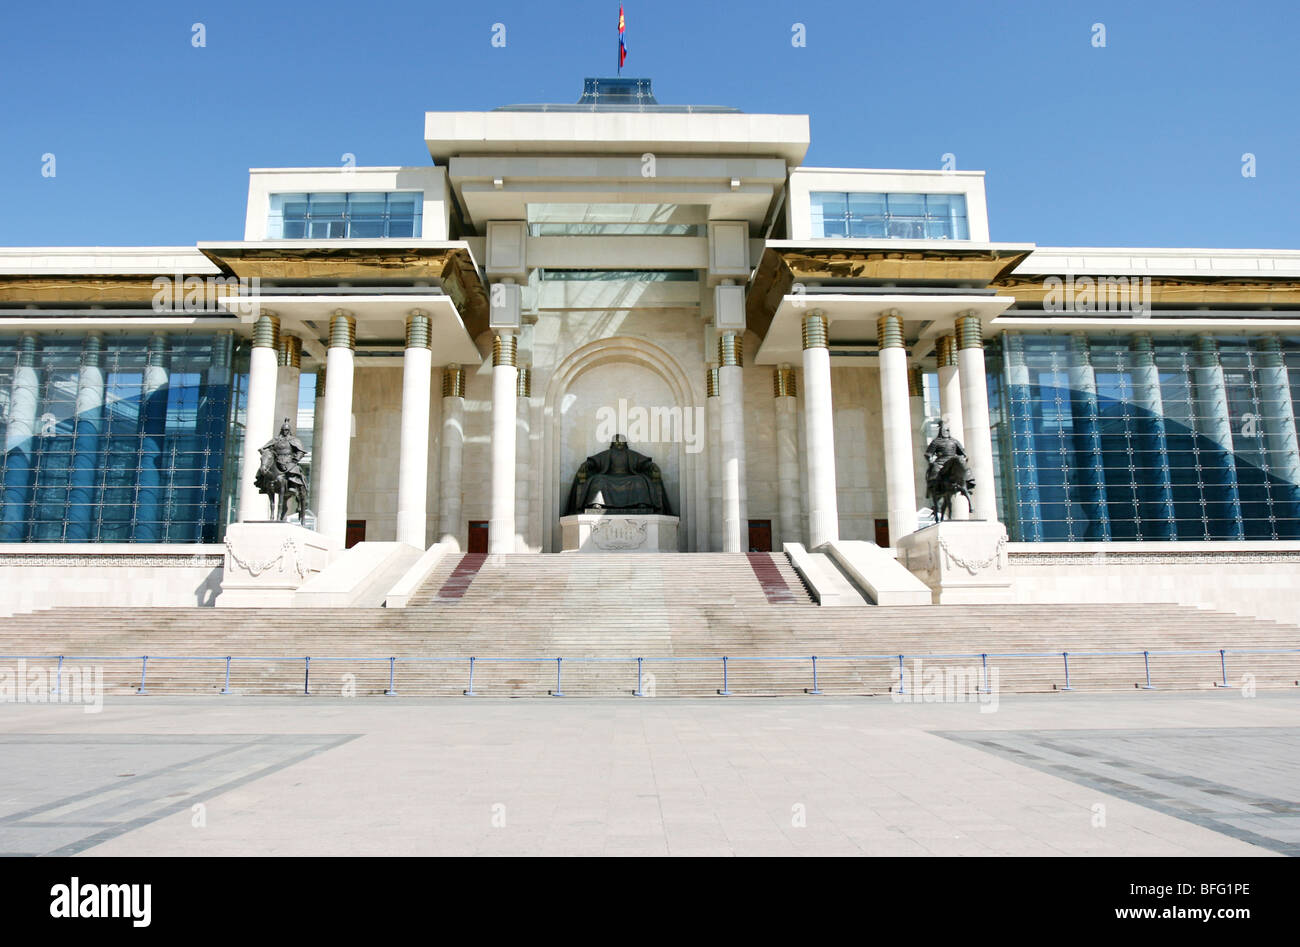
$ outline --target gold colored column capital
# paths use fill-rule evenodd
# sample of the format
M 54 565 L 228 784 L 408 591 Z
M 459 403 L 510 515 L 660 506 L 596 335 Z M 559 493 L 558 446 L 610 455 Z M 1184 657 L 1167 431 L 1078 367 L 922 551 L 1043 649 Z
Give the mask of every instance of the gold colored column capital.
M 718 336 L 719 354 L 718 360 L 721 366 L 728 367 L 743 367 L 743 338 L 738 332 L 726 332 Z
M 706 397 L 711 398 L 718 397 L 720 390 L 719 371 L 717 366 L 711 366 L 706 369 Z
M 805 316 L 802 323 L 802 346 L 804 350 L 815 348 L 828 348 L 828 321 L 822 311 L 815 311 Z
M 783 365 L 774 370 L 773 381 L 774 397 L 778 398 L 785 397 L 797 397 L 797 373 L 795 369 L 787 365 Z
M 280 321 L 278 317 L 263 310 L 254 323 L 252 341 L 253 347 L 279 349 L 280 331 Z
M 493 335 L 493 366 L 515 366 L 517 362 L 517 338 L 511 333 L 499 332 Z
M 905 348 L 902 317 L 895 311 L 891 311 L 880 316 L 877 320 L 877 336 L 878 348 L 882 349 L 891 348 Z
M 283 334 L 280 338 L 277 347 L 277 364 L 282 367 L 301 368 L 302 340 L 299 336 Z
M 465 397 L 465 372 L 463 367 L 457 364 L 450 364 L 443 367 L 442 378 L 442 397 Z
M 338 309 L 331 315 L 330 322 L 329 348 L 340 348 L 355 349 L 356 329 L 356 319 L 349 311 Z
M 406 348 L 416 348 L 431 349 L 431 317 L 425 310 L 415 309 L 406 316 Z
M 516 395 L 520 398 L 531 398 L 531 369 L 522 365 L 518 370 L 516 389 Z
M 955 326 L 957 339 L 958 350 L 977 348 L 983 349 L 982 324 L 980 317 L 970 310 L 957 317 Z

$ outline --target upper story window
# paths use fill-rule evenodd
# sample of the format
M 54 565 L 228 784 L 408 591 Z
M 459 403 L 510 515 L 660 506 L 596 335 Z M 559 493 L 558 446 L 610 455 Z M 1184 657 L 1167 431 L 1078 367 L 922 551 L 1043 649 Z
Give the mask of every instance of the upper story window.
M 420 237 L 423 193 L 417 190 L 397 192 L 306 193 L 271 194 L 267 234 L 269 239 L 348 239 Z
M 701 236 L 707 234 L 707 207 L 694 205 L 656 204 L 594 204 L 539 203 L 526 206 L 529 236 Z
M 966 197 L 961 194 L 862 193 L 842 192 L 812 192 L 811 197 L 811 236 L 819 237 L 930 239 L 969 239 Z

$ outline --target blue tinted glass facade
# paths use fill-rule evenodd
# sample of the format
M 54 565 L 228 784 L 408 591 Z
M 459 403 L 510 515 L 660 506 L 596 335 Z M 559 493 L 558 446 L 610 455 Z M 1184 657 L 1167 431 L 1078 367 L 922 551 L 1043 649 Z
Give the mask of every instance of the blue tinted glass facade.
M 232 334 L 130 336 L 51 334 L 0 337 L 0 420 L 5 433 L 0 510 L 0 542 L 217 542 L 223 533 L 223 485 L 230 480 L 227 444 L 232 443 L 233 341 Z
M 1004 516 L 1015 540 L 1030 541 L 1187 540 L 1300 540 L 1300 471 L 1294 406 L 1300 398 L 1300 337 L 1148 334 L 1140 333 L 1003 334 L 997 399 L 1000 417 L 995 426 Z
M 811 237 L 827 237 L 918 239 L 969 239 L 969 232 L 966 199 L 962 194 L 861 193 L 852 192 L 811 192 Z

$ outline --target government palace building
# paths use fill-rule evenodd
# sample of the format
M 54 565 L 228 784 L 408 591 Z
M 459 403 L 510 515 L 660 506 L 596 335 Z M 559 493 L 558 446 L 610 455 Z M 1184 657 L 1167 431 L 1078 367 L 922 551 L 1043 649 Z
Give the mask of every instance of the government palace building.
M 1295 405 L 1300 401 L 1300 250 L 1074 247 L 992 242 L 984 171 L 805 167 L 811 117 L 657 102 L 649 79 L 594 78 L 575 102 L 424 114 L 425 165 L 250 169 L 243 239 L 201 241 L 190 247 L 0 247 L 0 429 L 5 434 L 0 517 L 0 615 L 7 624 L 48 615 L 190 615 L 196 629 L 224 614 L 412 616 L 457 611 L 456 635 L 498 618 L 524 628 L 563 607 L 568 629 L 622 611 L 666 616 L 655 635 L 675 636 L 689 605 L 705 638 L 741 648 L 738 622 L 782 605 L 809 628 L 867 629 L 872 615 L 1066 614 L 1071 606 L 1300 625 L 1300 462 Z M 935 449 L 955 441 L 973 487 L 937 522 L 927 474 Z M 286 456 L 306 487 L 276 510 L 268 493 Z M 534 645 L 561 656 L 564 636 Z M 651 647 L 622 637 L 623 656 Z

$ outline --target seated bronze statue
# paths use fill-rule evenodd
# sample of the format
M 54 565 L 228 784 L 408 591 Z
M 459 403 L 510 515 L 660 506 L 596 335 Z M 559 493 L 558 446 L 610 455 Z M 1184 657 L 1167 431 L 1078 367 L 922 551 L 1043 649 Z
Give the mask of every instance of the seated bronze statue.
M 587 458 L 579 467 L 571 488 L 564 515 L 579 514 L 589 511 L 672 515 L 659 467 L 646 455 L 630 450 L 627 440 L 618 434 L 607 449 Z

